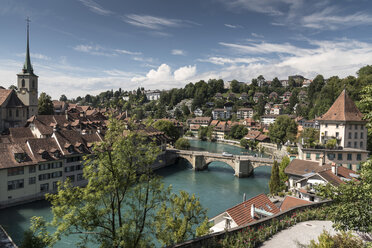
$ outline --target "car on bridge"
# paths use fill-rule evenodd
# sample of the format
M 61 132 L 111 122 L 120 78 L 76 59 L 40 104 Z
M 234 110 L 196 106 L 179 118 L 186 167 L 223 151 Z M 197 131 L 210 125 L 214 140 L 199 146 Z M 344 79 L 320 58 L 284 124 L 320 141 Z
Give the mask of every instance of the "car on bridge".
M 223 151 L 222 156 L 229 157 L 233 157 L 233 154 L 225 152 L 224 153 Z

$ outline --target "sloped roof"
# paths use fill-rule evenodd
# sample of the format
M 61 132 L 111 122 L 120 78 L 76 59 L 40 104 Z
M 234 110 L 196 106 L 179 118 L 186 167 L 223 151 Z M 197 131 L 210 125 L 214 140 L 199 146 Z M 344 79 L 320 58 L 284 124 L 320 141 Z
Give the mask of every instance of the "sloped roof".
M 316 173 L 323 170 L 331 168 L 331 164 L 325 164 L 327 165 L 320 166 L 318 162 L 310 161 L 307 160 L 293 159 L 285 169 L 284 172 L 287 174 L 289 174 L 301 176 L 305 175 L 309 173 Z
M 294 207 L 300 206 L 312 203 L 312 202 L 304 200 L 305 199 L 301 199 L 291 196 L 286 196 L 283 201 L 280 207 L 280 208 L 281 211 L 285 211 Z
M 270 200 L 266 195 L 262 193 L 262 194 L 258 195 L 243 202 L 225 211 L 228 213 L 238 226 L 244 225 L 254 221 L 256 220 L 251 218 L 251 207 L 253 203 L 255 208 L 257 208 L 262 209 L 273 214 L 276 214 L 280 212 L 279 208 L 274 204 L 270 201 Z
M 0 89 L 0 106 L 4 103 L 9 96 L 11 94 L 12 90 L 2 89 Z
M 331 169 L 330 169 L 323 171 L 317 173 L 326 180 L 332 185 L 335 186 L 340 186 L 338 185 L 345 183 L 339 177 L 332 173 Z
M 347 94 L 345 88 L 338 97 L 331 107 L 323 116 L 319 118 L 319 120 L 338 121 L 363 121 L 363 115 L 356 106 L 352 99 Z

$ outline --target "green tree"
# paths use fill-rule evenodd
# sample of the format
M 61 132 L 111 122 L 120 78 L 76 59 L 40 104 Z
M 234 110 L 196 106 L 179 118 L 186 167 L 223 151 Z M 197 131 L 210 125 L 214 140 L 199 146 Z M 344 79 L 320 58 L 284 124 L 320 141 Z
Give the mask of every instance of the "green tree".
M 172 121 L 164 120 L 160 120 L 156 122 L 155 122 L 153 126 L 160 131 L 164 132 L 168 137 L 172 139 L 173 143 L 174 142 L 179 138 L 180 134 Z
M 354 179 L 341 184 L 337 187 L 329 185 L 324 186 L 320 185 L 317 189 L 319 193 L 318 194 L 323 197 L 332 199 L 334 204 L 331 205 L 330 213 L 330 217 L 333 222 L 336 229 L 346 231 L 353 231 L 367 233 L 372 233 L 372 160 L 371 158 L 362 164 L 362 168 L 358 180 Z
M 230 87 L 232 92 L 235 93 L 239 93 L 240 91 L 240 83 L 236 80 L 232 80 L 230 83 Z
M 337 140 L 335 139 L 329 139 L 326 143 L 325 145 L 327 149 L 334 149 L 337 145 Z
M 232 126 L 230 132 L 229 131 L 229 136 L 233 138 L 234 139 L 240 139 L 248 133 L 248 129 L 243 125 L 242 125 L 237 124 Z
M 272 80 L 271 87 L 277 88 L 282 87 L 282 85 L 278 78 L 276 77 Z
M 19 248 L 42 248 L 47 247 L 47 245 L 43 240 L 42 238 L 35 236 L 33 232 L 30 230 L 28 230 L 24 232 L 23 239 L 21 245 L 20 244 Z
M 163 203 L 170 201 L 170 187 L 165 188 L 159 177 L 153 173 L 150 166 L 155 160 L 160 150 L 156 144 L 148 137 L 141 135 L 141 132 L 127 132 L 123 135 L 125 128 L 123 123 L 112 118 L 103 141 L 95 145 L 91 156 L 85 157 L 86 161 L 84 165 L 84 176 L 88 181 L 87 187 L 73 187 L 67 182 L 59 186 L 58 193 L 53 195 L 49 193 L 46 197 L 52 203 L 53 222 L 47 223 L 40 217 L 33 218 L 33 231 L 51 246 L 63 235 L 78 235 L 80 239 L 78 246 L 86 247 L 88 243 L 97 243 L 102 247 L 153 247 L 157 232 L 167 232 L 167 230 L 153 228 L 154 221 L 168 220 L 170 216 L 164 216 L 161 207 Z M 193 206 L 187 205 L 187 216 L 194 214 L 202 219 L 206 218 L 201 211 L 195 212 Z M 52 234 L 46 232 L 46 226 L 52 226 L 58 229 Z M 186 226 L 187 234 L 183 237 L 188 240 L 191 226 Z M 180 199 L 184 202 L 184 197 L 181 192 Z M 176 207 L 183 207 L 181 203 Z
M 283 191 L 286 187 L 286 184 L 285 184 L 288 180 L 288 175 L 284 172 L 285 168 L 289 165 L 290 161 L 289 157 L 288 156 L 284 156 L 286 157 L 283 157 L 281 162 L 279 166 L 279 171 L 280 187 Z
M 279 173 L 279 169 L 277 161 L 274 161 L 274 163 L 271 170 L 271 174 L 269 184 L 270 194 L 275 195 L 280 191 L 280 182 Z
M 187 107 L 184 103 L 181 108 L 182 108 L 182 111 L 185 117 L 189 116 L 190 115 L 190 111 L 188 107 L 188 105 Z
M 190 147 L 190 143 L 188 139 L 183 138 L 179 138 L 175 143 L 175 148 L 180 149 L 189 149 Z
M 248 148 L 249 147 L 249 143 L 247 139 L 243 138 L 240 140 L 240 145 L 245 148 Z
M 206 210 L 202 208 L 198 199 L 194 194 L 190 196 L 186 191 L 181 191 L 179 196 L 175 194 L 172 195 L 167 203 L 163 203 L 159 212 L 158 217 L 155 222 L 156 230 L 158 230 L 156 236 L 163 244 L 167 246 L 184 241 L 184 240 L 205 234 L 209 230 L 210 225 L 206 216 Z M 196 233 L 193 231 L 196 227 Z
M 208 140 L 212 141 L 213 139 L 213 127 L 211 126 L 207 126 L 209 127 L 200 127 L 198 133 L 198 135 L 199 139 L 204 140 L 210 139 Z
M 272 141 L 279 145 L 283 144 L 288 141 L 288 140 L 293 142 L 295 140 L 297 133 L 297 126 L 296 122 L 289 117 L 290 116 L 283 115 L 276 118 L 275 123 L 271 124 L 269 127 L 269 136 L 271 140 Z
M 319 130 L 314 128 L 305 128 L 302 132 L 300 137 L 302 138 L 305 146 L 310 147 L 314 147 L 316 143 L 319 143 Z
M 367 148 L 371 153 L 372 151 L 372 84 L 364 87 L 361 93 L 361 100 L 357 103 L 359 110 L 364 114 L 363 119 L 367 121 L 367 122 L 366 126 L 368 131 L 367 142 Z M 371 84 L 372 82 L 371 78 Z
M 38 114 L 41 115 L 53 115 L 54 113 L 54 108 L 53 103 L 50 96 L 48 95 L 44 92 L 42 92 L 39 97 L 38 102 Z

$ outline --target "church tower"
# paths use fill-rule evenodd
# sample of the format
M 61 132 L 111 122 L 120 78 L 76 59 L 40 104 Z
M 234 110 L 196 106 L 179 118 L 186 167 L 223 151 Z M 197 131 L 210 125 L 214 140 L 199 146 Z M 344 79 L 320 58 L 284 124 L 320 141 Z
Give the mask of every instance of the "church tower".
M 31 63 L 29 48 L 29 24 L 30 20 L 27 18 L 27 41 L 26 56 L 24 65 L 21 73 L 17 74 L 17 86 L 18 88 L 17 95 L 22 102 L 28 107 L 27 112 L 27 118 L 38 114 L 38 76 L 34 74 L 33 69 Z

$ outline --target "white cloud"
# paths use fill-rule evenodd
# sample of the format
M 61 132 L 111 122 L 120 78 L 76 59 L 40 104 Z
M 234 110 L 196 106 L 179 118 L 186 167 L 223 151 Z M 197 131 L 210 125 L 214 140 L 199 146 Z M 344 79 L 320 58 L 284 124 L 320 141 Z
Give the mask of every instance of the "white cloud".
M 315 29 L 327 29 L 334 30 L 340 28 L 351 27 L 361 25 L 372 25 L 372 16 L 368 14 L 362 12 L 358 12 L 353 14 L 345 15 L 339 15 L 340 10 L 335 7 L 326 7 L 322 11 L 316 12 L 310 15 L 304 16 L 301 21 L 301 24 L 305 27 Z
M 140 55 L 143 53 L 139 52 L 134 52 L 122 49 L 111 49 L 103 47 L 99 45 L 93 45 L 79 44 L 81 45 L 76 45 L 73 49 L 80 52 L 87 53 L 93 55 L 103 56 L 112 57 L 120 55 Z
M 38 59 L 45 60 L 50 60 L 51 58 L 45 55 L 37 53 L 31 53 L 30 55 L 32 60 L 34 58 Z M 19 53 L 15 55 L 18 57 L 25 57 L 25 53 Z
M 259 43 L 251 43 L 247 45 L 245 45 L 230 43 L 220 42 L 219 44 L 223 46 L 228 47 L 240 54 L 264 54 L 279 53 L 295 55 L 299 55 L 301 56 L 302 54 L 311 52 L 311 50 L 300 48 L 292 45 L 288 43 L 279 44 L 263 42 Z
M 197 61 L 210 63 L 218 65 L 233 64 L 237 64 L 241 63 L 243 64 L 247 64 L 260 61 L 265 61 L 265 59 L 261 58 L 248 58 L 250 57 L 245 58 L 241 57 L 242 58 L 236 58 L 218 57 L 210 57 L 206 59 L 200 59 Z
M 105 9 L 97 3 L 92 0 L 79 0 L 81 3 L 87 7 L 93 12 L 100 15 L 109 15 L 113 14 L 113 12 L 109 10 Z
M 253 32 L 252 31 L 251 35 L 256 38 L 264 38 L 264 36 Z
M 177 81 L 182 81 L 190 78 L 196 75 L 196 68 L 195 64 L 194 66 L 189 65 L 189 66 L 180 67 L 180 68 L 174 71 L 174 79 Z
M 229 28 L 235 29 L 240 28 L 242 28 L 242 26 L 240 25 L 226 24 L 223 25 Z
M 161 29 L 165 27 L 178 27 L 182 25 L 182 21 L 180 20 L 174 19 L 170 19 L 159 17 L 152 16 L 148 15 L 144 15 L 130 14 L 131 15 L 126 15 L 126 18 L 124 18 L 124 21 L 132 25 L 145 28 L 159 30 L 157 29 Z
M 163 88 L 182 87 L 186 80 L 191 78 L 196 75 L 196 66 L 190 66 L 192 65 L 181 67 L 179 68 L 172 73 L 172 70 L 170 66 L 166 64 L 162 64 L 156 69 L 152 69 L 144 76 L 137 76 L 132 78 L 131 81 L 139 83 L 143 86 L 147 86 L 151 88 L 153 86 L 159 87 L 160 84 Z
M 171 51 L 172 55 L 183 55 L 184 57 L 185 53 L 183 50 L 178 49 L 174 49 Z

